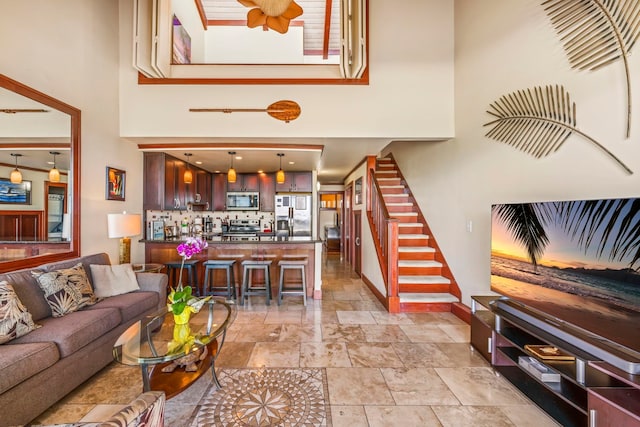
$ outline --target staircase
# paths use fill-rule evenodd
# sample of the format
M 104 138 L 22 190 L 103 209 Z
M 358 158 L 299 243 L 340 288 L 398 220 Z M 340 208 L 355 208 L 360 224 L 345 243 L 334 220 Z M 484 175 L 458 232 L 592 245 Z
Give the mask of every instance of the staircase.
M 398 276 L 397 274 L 399 307 L 400 312 L 452 311 L 452 304 L 459 303 L 460 292 L 435 241 L 431 236 L 427 224 L 401 174 L 392 158 L 378 158 L 376 162 L 375 172 L 372 177 L 378 184 L 384 204 L 390 217 L 398 220 Z

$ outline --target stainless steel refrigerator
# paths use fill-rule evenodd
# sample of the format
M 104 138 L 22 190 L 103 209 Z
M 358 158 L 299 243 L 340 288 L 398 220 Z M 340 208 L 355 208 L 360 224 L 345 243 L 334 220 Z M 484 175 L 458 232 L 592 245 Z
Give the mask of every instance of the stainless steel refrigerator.
M 312 209 L 311 202 L 312 198 L 310 193 L 278 193 L 275 197 L 275 215 L 276 223 L 286 221 L 289 229 L 289 236 L 311 236 L 312 222 Z

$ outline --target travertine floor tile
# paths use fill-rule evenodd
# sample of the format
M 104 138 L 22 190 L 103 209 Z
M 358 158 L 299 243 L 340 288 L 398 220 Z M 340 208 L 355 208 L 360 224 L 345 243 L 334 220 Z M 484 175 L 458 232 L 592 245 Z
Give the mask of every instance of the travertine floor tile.
M 452 338 L 447 334 L 437 325 L 415 324 L 417 325 L 400 325 L 400 327 L 412 342 L 429 342 L 433 343 L 446 342 L 454 342 Z
M 288 368 L 300 366 L 300 344 L 289 342 L 258 342 L 255 345 L 247 366 L 252 367 L 279 367 Z
M 439 328 L 445 332 L 449 336 L 453 342 L 466 343 L 470 341 L 470 325 L 439 325 Z
M 326 342 L 312 343 L 309 342 L 301 344 L 300 351 L 300 367 L 350 367 L 352 366 L 348 351 L 345 343 L 337 342 Z
M 452 367 L 459 366 L 444 352 L 434 343 L 394 343 L 393 348 L 405 367 Z
M 379 369 L 373 368 L 327 368 L 327 376 L 330 400 L 330 405 L 391 405 L 395 404 Z
M 497 407 L 471 406 L 432 406 L 433 410 L 441 423 L 443 427 L 510 427 L 514 426 L 506 415 Z
M 223 347 L 215 363 L 216 367 L 239 368 L 246 367 L 248 363 L 255 344 L 254 342 L 225 342 Z
M 369 426 L 363 406 L 343 406 L 333 405 L 331 408 L 333 427 L 367 427 Z
M 433 411 L 427 406 L 365 406 L 365 410 L 370 427 L 394 427 L 398 426 L 407 427 L 436 427 L 441 426 Z
M 528 405 L 506 406 L 501 406 L 500 408 L 514 424 L 520 427 L 558 427 L 559 424 L 536 406 L 532 404 L 526 404 Z
M 360 326 L 365 335 L 366 342 L 407 342 L 410 340 L 398 325 L 370 325 L 366 324 Z
M 322 341 L 322 329 L 320 324 L 303 325 L 291 324 L 283 324 L 278 341 L 305 342 L 318 342 Z
M 466 343 L 436 343 L 435 345 L 454 363 L 453 366 L 458 367 L 474 367 L 479 366 L 484 367 L 488 367 L 489 363 L 483 358 L 479 352 L 472 348 L 468 342 Z
M 337 311 L 338 320 L 342 324 L 348 324 L 352 325 L 357 324 L 376 324 L 376 322 L 369 311 Z
M 520 405 L 528 403 L 515 388 L 503 378 L 495 375 L 491 368 L 478 367 L 476 368 L 471 368 L 434 368 L 438 374 L 460 401 L 464 405 L 492 405 L 496 406 L 507 405 Z
M 359 325 L 324 324 L 322 326 L 322 336 L 324 342 L 330 342 L 334 341 L 345 342 L 365 342 L 365 337 L 364 333 Z
M 401 360 L 395 352 L 391 343 L 348 343 L 347 346 L 352 365 L 355 367 L 400 367 L 404 366 Z
M 440 378 L 433 369 L 427 368 L 382 368 L 381 372 L 395 401 L 399 405 L 459 405 L 460 403 L 447 386 Z

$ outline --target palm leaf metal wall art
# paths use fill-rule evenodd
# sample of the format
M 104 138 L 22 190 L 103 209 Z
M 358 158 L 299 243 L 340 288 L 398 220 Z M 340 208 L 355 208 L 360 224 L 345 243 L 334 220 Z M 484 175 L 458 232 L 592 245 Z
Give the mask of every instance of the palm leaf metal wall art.
M 490 105 L 487 112 L 496 119 L 483 125 L 491 127 L 486 136 L 500 142 L 508 144 L 537 158 L 544 157 L 558 150 L 567 139 L 574 133 L 578 134 L 596 146 L 619 164 L 629 174 L 633 173 L 628 167 L 606 148 L 595 140 L 576 128 L 576 105 L 562 86 L 549 86 L 543 87 L 535 87 L 531 89 L 521 90 L 502 96 Z
M 630 137 L 631 107 L 631 88 L 628 58 L 633 46 L 640 36 L 640 0 L 546 0 L 541 3 L 550 19 L 563 44 L 572 68 L 583 70 L 596 70 L 622 58 L 626 79 L 627 105 L 626 138 Z

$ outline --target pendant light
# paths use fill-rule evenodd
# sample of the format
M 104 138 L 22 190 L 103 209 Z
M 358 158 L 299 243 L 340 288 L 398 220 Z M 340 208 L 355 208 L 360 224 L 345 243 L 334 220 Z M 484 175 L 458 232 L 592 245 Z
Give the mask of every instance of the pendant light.
M 18 168 L 18 158 L 22 156 L 22 154 L 13 153 L 9 154 L 14 157 L 16 165 L 15 169 L 11 172 L 10 177 L 10 182 L 16 184 L 18 184 L 22 183 L 22 175 L 19 169 Z
M 192 172 L 189 167 L 189 159 L 191 155 L 192 157 L 192 153 L 184 153 L 187 159 L 186 164 L 187 164 L 187 168 L 184 173 L 183 178 L 185 184 L 191 184 L 193 181 L 193 176 Z
M 53 155 L 53 166 L 51 170 L 49 172 L 49 181 L 52 182 L 60 182 L 60 173 L 58 169 L 56 167 L 56 156 L 60 154 L 61 153 L 56 151 L 52 151 L 49 153 Z
M 280 167 L 276 174 L 276 183 L 279 184 L 283 184 L 285 181 L 285 174 L 283 170 L 282 169 L 282 157 L 284 157 L 284 153 L 277 153 L 277 155 L 280 159 Z
M 234 168 L 233 167 L 233 157 L 235 156 L 236 152 L 232 151 L 234 152 L 228 152 L 231 157 L 231 165 L 227 173 L 227 181 L 230 183 L 235 183 L 237 178 L 236 172 Z

